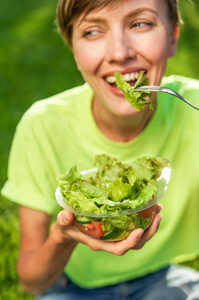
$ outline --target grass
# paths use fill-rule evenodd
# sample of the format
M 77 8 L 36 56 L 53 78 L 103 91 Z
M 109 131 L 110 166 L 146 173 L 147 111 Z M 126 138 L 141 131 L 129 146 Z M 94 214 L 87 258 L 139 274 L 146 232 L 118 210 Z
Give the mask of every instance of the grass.
M 1 42 L 0 55 L 0 131 L 0 160 L 1 164 L 0 173 L 0 188 L 2 187 L 6 179 L 9 152 L 16 125 L 27 108 L 36 100 L 47 97 L 79 84 L 83 82 L 82 78 L 75 65 L 72 54 L 65 46 L 57 32 L 54 21 L 56 5 L 57 1 L 53 0 L 44 1 L 38 0 L 20 1 L 2 0 L 0 14 L 0 38 Z M 6 200 L 0 197 L 0 248 L 1 252 L 0 259 L 0 299 L 33 299 L 30 295 L 26 294 L 19 285 L 16 270 L 16 262 L 18 253 L 19 235 L 18 206 Z M 199 4 L 194 7 L 185 0 L 181 0 L 182 8 L 182 13 L 185 23 L 182 29 L 179 45 L 179 49 L 175 57 L 169 61 L 166 74 L 170 74 L 174 73 L 197 78 L 199 79 L 198 67 L 199 61 L 198 51 L 199 47 L 198 33 L 199 23 Z M 199 270 L 199 259 L 194 261 L 186 263 Z

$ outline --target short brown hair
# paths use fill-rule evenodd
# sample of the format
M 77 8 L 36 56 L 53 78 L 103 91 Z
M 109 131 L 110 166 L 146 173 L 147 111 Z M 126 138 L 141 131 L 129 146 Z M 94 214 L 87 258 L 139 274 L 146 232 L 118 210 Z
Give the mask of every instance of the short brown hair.
M 80 15 L 89 13 L 91 11 L 96 9 L 103 8 L 109 5 L 117 5 L 122 2 L 124 2 L 127 0 L 59 0 L 57 8 L 57 23 L 58 29 L 67 45 L 71 48 L 72 46 L 72 39 L 73 23 Z M 178 5 L 178 0 L 165 0 L 168 6 L 171 21 L 173 27 L 179 24 L 181 20 Z

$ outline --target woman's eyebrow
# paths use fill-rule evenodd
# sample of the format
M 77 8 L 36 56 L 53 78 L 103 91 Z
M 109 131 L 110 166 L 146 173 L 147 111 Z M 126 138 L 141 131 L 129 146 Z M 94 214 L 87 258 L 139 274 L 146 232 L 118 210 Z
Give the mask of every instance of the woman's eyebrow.
M 102 18 L 98 17 L 92 17 L 86 16 L 82 18 L 81 18 L 77 24 L 77 28 L 78 27 L 84 22 L 89 23 L 95 23 L 102 24 L 106 23 L 106 20 Z
M 151 8 L 147 7 L 142 7 L 138 8 L 134 10 L 128 14 L 126 15 L 128 16 L 125 16 L 130 18 L 138 15 L 145 12 L 149 12 L 152 13 L 157 16 L 158 14 L 159 13 L 155 10 Z
M 82 22 L 91 23 L 103 24 L 107 22 L 103 17 L 97 16 L 92 16 L 86 15 L 81 18 L 80 19 L 77 24 L 78 28 L 82 23 Z M 144 12 L 150 12 L 156 15 L 156 16 L 158 15 L 157 11 L 148 7 L 142 7 L 138 8 L 129 13 L 124 17 L 129 18 L 131 18 L 136 16 Z

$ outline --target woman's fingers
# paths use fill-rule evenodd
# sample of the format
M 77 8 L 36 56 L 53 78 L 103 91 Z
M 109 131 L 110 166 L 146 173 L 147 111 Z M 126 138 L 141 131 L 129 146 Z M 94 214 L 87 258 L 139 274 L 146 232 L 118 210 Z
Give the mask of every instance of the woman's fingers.
M 160 222 L 161 222 L 162 216 L 162 215 L 158 213 L 159 214 L 156 214 L 154 218 L 152 223 L 151 224 L 148 229 L 144 230 L 146 231 L 144 232 L 142 237 L 137 245 L 136 245 L 134 249 L 141 249 L 144 245 L 147 242 L 153 237 L 158 230 Z
M 68 226 L 73 225 L 74 221 L 74 217 L 73 213 L 70 212 L 66 210 L 62 210 L 57 216 L 57 220 L 60 226 L 63 227 L 70 227 Z
M 123 255 L 129 250 L 134 248 L 139 241 L 141 237 L 143 234 L 143 229 L 140 228 L 133 231 L 130 236 L 125 239 L 121 241 L 105 241 L 94 239 L 90 237 L 86 240 L 86 243 L 92 250 L 97 251 L 105 251 L 119 256 Z
M 158 214 L 161 210 L 163 208 L 162 204 L 158 203 L 160 204 L 156 204 L 156 213 Z
M 120 256 L 125 254 L 128 251 L 132 249 L 135 249 L 137 244 L 139 244 L 140 240 L 141 240 L 144 233 L 144 230 L 140 228 L 134 230 L 127 238 L 121 241 L 117 242 L 113 242 L 113 246 L 111 250 L 111 252 L 115 254 Z

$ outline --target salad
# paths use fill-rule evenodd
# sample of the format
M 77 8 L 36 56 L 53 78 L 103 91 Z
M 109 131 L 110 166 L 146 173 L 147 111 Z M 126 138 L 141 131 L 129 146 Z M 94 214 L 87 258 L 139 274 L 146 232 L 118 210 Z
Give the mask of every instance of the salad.
M 75 165 L 68 172 L 63 175 L 58 176 L 58 188 L 56 192 L 56 197 L 58 202 L 61 206 L 74 213 L 76 221 L 76 226 L 84 233 L 95 238 L 105 240 L 119 240 L 126 237 L 135 229 L 139 227 L 145 229 L 150 225 L 152 213 L 155 209 L 160 190 L 160 181 L 161 183 L 161 189 L 166 186 L 166 179 L 161 177 L 163 169 L 168 166 L 169 161 L 162 158 L 141 157 L 128 164 L 122 163 L 115 158 L 112 158 L 105 154 L 95 156 L 95 164 L 96 170 L 93 176 L 86 178 L 78 171 Z
M 132 90 L 135 89 L 141 86 L 150 84 L 149 83 L 149 80 L 144 73 L 144 71 L 141 71 L 138 78 L 133 87 L 132 89 L 131 85 L 128 82 L 124 81 L 123 78 L 122 74 L 115 72 L 114 75 L 116 79 L 116 84 L 121 91 L 123 92 L 125 97 L 130 104 L 135 107 L 135 109 L 139 111 L 145 107 L 145 105 L 149 105 L 150 109 L 153 109 L 153 106 L 151 102 L 144 99 L 147 97 L 151 97 L 152 92 L 142 91 L 136 91 Z

